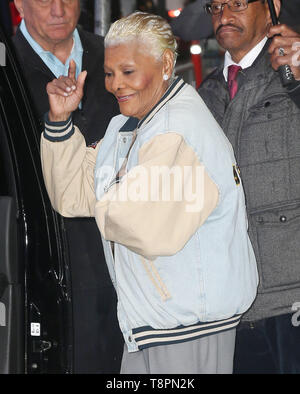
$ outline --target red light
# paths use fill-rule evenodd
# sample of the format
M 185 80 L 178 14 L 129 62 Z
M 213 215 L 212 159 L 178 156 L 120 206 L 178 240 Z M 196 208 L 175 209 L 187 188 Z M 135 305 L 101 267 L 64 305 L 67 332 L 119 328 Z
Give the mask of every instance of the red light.
M 182 10 L 182 8 L 178 8 L 180 9 L 170 10 L 168 12 L 169 17 L 174 18 L 179 16 Z

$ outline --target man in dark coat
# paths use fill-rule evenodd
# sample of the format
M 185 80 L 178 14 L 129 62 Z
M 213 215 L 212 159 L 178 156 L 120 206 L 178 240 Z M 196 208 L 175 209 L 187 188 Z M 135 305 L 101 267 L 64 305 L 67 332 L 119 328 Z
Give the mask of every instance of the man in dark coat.
M 239 167 L 245 192 L 249 226 L 249 233 L 257 259 L 260 281 L 257 297 L 252 306 L 244 316 L 241 325 L 237 328 L 234 373 L 300 373 L 300 359 L 298 347 L 300 340 L 299 307 L 300 293 L 300 239 L 300 178 L 299 166 L 300 148 L 299 139 L 300 107 L 299 103 L 300 81 L 300 35 L 284 24 L 272 26 L 268 5 L 264 0 L 258 0 L 235 2 L 213 0 L 207 7 L 211 14 L 214 31 L 218 42 L 226 51 L 223 65 L 212 72 L 200 86 L 199 93 L 214 115 L 232 144 Z M 295 82 L 283 87 L 277 67 L 285 64 L 290 66 L 295 78 Z M 280 0 L 274 0 L 277 16 L 280 11 Z
M 13 40 L 34 105 L 34 109 L 39 119 L 42 132 L 44 115 L 49 109 L 46 87 L 47 83 L 67 72 L 71 58 L 76 62 L 76 74 L 83 70 L 87 70 L 84 98 L 79 108 L 73 115 L 73 123 L 79 127 L 85 138 L 88 145 L 101 139 L 111 118 L 118 113 L 118 106 L 113 96 L 105 91 L 103 66 L 104 60 L 104 51 L 103 38 L 82 30 L 76 27 L 80 13 L 79 0 L 50 0 L 41 2 L 36 0 L 15 0 L 16 6 L 23 20 Z M 72 287 L 74 334 L 74 373 L 118 373 L 123 344 L 116 317 L 116 295 L 110 280 L 103 253 L 100 234 L 94 219 L 79 218 L 64 220 L 70 256 Z

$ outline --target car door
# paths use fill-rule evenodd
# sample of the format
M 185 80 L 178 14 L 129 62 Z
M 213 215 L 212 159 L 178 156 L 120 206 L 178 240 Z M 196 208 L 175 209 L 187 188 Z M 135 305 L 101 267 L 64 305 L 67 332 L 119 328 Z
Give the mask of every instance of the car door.
M 38 127 L 31 111 L 31 105 L 24 88 L 18 66 L 11 46 L 0 29 L 0 215 L 0 373 L 71 373 L 73 344 L 72 338 L 72 312 L 71 285 L 69 271 L 68 251 L 66 246 L 64 225 L 62 219 L 52 209 L 44 186 L 39 155 L 39 134 Z

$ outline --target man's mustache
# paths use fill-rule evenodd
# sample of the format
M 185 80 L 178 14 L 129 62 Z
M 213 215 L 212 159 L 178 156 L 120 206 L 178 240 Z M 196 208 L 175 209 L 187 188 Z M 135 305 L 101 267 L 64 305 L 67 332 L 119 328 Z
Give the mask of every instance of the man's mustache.
M 216 33 L 217 35 L 219 31 L 224 27 L 231 27 L 236 29 L 241 32 L 243 31 L 242 28 L 239 27 L 229 23 L 230 24 L 222 25 L 224 24 L 219 25 L 216 31 Z

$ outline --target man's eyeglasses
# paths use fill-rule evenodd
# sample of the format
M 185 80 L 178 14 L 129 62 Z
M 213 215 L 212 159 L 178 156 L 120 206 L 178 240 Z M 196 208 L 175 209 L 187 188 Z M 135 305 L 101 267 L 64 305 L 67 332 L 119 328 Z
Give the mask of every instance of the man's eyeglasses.
M 213 1 L 212 3 L 207 3 L 204 7 L 205 11 L 209 14 L 213 15 L 217 15 L 223 12 L 225 5 L 227 5 L 229 9 L 233 12 L 240 12 L 245 10 L 248 8 L 248 4 L 254 2 L 259 1 L 261 0 L 243 0 L 237 1 L 239 0 L 230 0 L 227 2 L 222 3 Z

